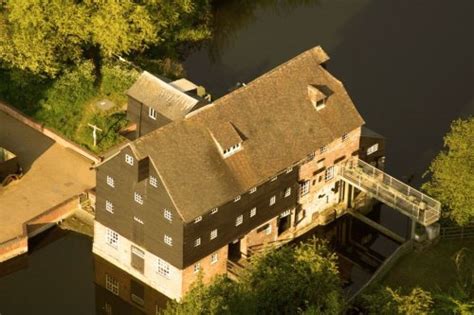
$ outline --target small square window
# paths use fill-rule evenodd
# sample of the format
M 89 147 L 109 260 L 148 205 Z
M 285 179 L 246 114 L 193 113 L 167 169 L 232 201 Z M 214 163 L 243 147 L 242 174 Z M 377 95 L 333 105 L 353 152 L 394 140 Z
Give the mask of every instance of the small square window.
M 243 215 L 241 215 L 236 218 L 235 226 L 238 226 L 242 224 L 243 222 Z
M 254 187 L 250 189 L 249 193 L 251 194 L 255 192 L 256 192 L 257 188 L 258 187 Z
M 292 167 L 288 167 L 290 168 L 287 168 L 286 173 L 288 173 L 292 172 L 293 168 Z
M 326 145 L 324 146 L 323 146 L 320 148 L 320 152 L 321 154 L 327 151 L 327 149 L 328 149 Z
M 201 245 L 201 238 L 196 238 L 198 239 L 195 239 L 194 243 L 194 247 L 197 247 Z
M 256 211 L 257 211 L 256 207 L 255 207 L 251 209 L 250 212 L 250 217 L 252 217 L 256 215 Z
M 276 202 L 276 196 L 272 196 L 270 199 L 270 201 L 269 205 L 271 206 L 275 204 Z
M 172 222 L 172 212 L 169 210 L 168 209 L 164 209 L 164 218 L 169 221 Z
M 287 197 L 291 195 L 291 187 L 288 187 L 285 191 L 284 197 L 286 198 Z
M 217 237 L 217 233 L 218 233 L 217 229 L 215 229 L 211 231 L 210 236 L 210 240 L 212 240 L 216 238 Z
M 157 119 L 157 114 L 156 110 L 150 107 L 149 108 L 149 117 L 155 120 Z
M 325 180 L 327 181 L 331 180 L 334 176 L 334 166 L 333 166 L 326 168 L 325 176 Z
M 198 216 L 200 217 L 196 217 L 194 221 L 194 223 L 198 223 L 198 222 L 202 221 L 202 216 Z
M 234 202 L 236 202 L 240 200 L 241 198 L 240 194 L 239 196 L 238 196 L 234 198 Z
M 211 214 L 216 214 L 218 212 L 218 208 L 215 208 L 211 210 Z
M 114 178 L 110 177 L 112 176 L 107 176 L 107 180 L 106 178 L 107 183 L 110 187 L 114 188 L 115 186 Z
M 344 134 L 343 135 L 341 139 L 343 143 L 344 142 L 348 139 L 349 134 L 348 136 L 348 133 L 346 133 Z
M 194 273 L 196 273 L 200 271 L 201 267 L 200 263 L 196 263 L 195 265 L 194 263 Z
M 140 193 L 135 192 L 134 194 L 134 198 L 135 202 L 140 203 L 138 204 L 143 205 L 143 199 L 142 195 L 138 194 Z
M 156 188 L 157 188 L 158 184 L 158 181 L 156 177 L 152 176 L 151 177 L 150 175 L 149 180 L 150 185 Z
M 115 295 L 119 295 L 119 284 L 118 280 L 107 274 L 106 275 L 106 289 L 111 292 Z
M 130 155 L 129 154 L 125 154 L 125 159 L 126 163 L 132 166 L 133 166 L 134 162 L 134 158 Z
M 170 273 L 170 265 L 163 260 L 159 258 L 157 258 L 157 273 L 164 277 L 169 279 Z
M 306 195 L 309 191 L 310 185 L 310 181 L 306 181 L 300 184 L 300 196 L 302 196 Z
M 171 239 L 173 238 L 167 235 L 164 235 L 164 240 L 165 244 L 166 244 L 170 246 L 172 246 L 173 240 Z
M 118 248 L 119 238 L 118 233 L 108 228 L 106 228 L 106 243 L 112 247 L 116 249 Z
M 109 213 L 114 213 L 114 208 L 112 202 L 111 202 L 107 200 L 106 199 L 105 206 L 106 211 L 111 212 Z
M 313 152 L 308 155 L 306 160 L 308 161 L 308 162 L 313 160 L 315 157 L 315 153 Z
M 367 149 L 367 155 L 369 155 L 375 153 L 378 149 L 378 143 L 375 144 L 371 146 Z
M 219 254 L 215 253 L 211 255 L 211 264 L 213 264 L 217 263 L 218 259 L 218 255 Z

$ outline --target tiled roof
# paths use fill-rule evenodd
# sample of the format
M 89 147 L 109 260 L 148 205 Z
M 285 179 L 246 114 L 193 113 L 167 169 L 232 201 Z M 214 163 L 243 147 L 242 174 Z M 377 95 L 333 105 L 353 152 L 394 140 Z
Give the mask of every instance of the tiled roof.
M 151 158 L 179 212 L 185 221 L 189 222 L 195 218 L 264 182 L 289 166 L 301 160 L 324 145 L 359 127 L 364 123 L 341 82 L 336 79 L 319 65 L 329 58 L 319 46 L 305 52 L 207 106 L 191 114 L 187 118 L 171 123 L 140 138 L 131 143 L 132 149 L 142 158 L 147 156 Z M 218 133 L 225 139 L 236 135 L 233 131 L 229 131 L 232 126 L 242 140 L 242 150 L 227 158 L 223 158 L 211 134 Z M 308 84 L 316 86 L 325 86 L 333 92 L 326 100 L 326 108 L 317 112 L 308 96 Z

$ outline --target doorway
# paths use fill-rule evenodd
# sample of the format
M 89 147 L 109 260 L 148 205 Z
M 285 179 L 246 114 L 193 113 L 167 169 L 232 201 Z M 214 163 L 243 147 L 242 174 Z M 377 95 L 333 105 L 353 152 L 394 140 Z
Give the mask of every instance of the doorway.
M 238 261 L 241 257 L 241 239 L 237 239 L 228 244 L 228 259 L 234 261 Z

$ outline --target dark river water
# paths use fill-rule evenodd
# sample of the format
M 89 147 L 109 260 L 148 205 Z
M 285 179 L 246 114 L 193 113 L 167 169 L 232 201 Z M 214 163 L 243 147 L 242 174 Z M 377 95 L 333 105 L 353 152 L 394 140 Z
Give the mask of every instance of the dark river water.
M 266 0 L 243 0 L 239 1 L 218 1 L 216 12 L 216 34 L 214 39 L 191 54 L 184 64 L 189 79 L 204 86 L 216 97 L 223 95 L 238 82 L 247 82 L 301 52 L 320 44 L 330 56 L 328 70 L 343 82 L 368 126 L 387 138 L 387 169 L 392 175 L 419 185 L 421 176 L 442 144 L 442 138 L 453 119 L 474 114 L 473 86 L 474 82 L 473 48 L 474 44 L 474 0 L 443 1 L 439 0 Z M 0 267 L 0 315 L 51 314 L 96 314 L 96 292 L 90 239 L 75 233 L 62 233 L 57 229 L 34 241 L 33 251 L 8 267 Z M 403 235 L 406 226 L 403 220 L 395 218 L 389 210 L 383 210 L 380 219 Z M 383 253 L 388 243 L 374 241 L 373 248 Z

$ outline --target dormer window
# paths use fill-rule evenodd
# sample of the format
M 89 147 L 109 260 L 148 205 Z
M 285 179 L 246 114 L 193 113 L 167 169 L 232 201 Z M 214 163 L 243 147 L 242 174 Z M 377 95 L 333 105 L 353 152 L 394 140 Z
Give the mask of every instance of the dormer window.
M 308 84 L 308 97 L 312 104 L 318 111 L 324 108 L 326 105 L 328 97 L 333 93 L 327 86 L 321 85 L 314 85 L 310 84 L 309 86 Z
M 226 122 L 221 122 L 214 125 L 209 130 L 210 135 L 214 141 L 218 150 L 223 157 L 227 158 L 240 151 L 243 149 L 243 143 L 247 138 L 239 131 L 235 125 L 228 121 L 224 121 Z
M 224 149 L 222 153 L 223 153 L 224 158 L 226 158 L 232 155 L 240 150 L 241 150 L 241 143 L 239 143 L 229 147 L 231 148 Z

